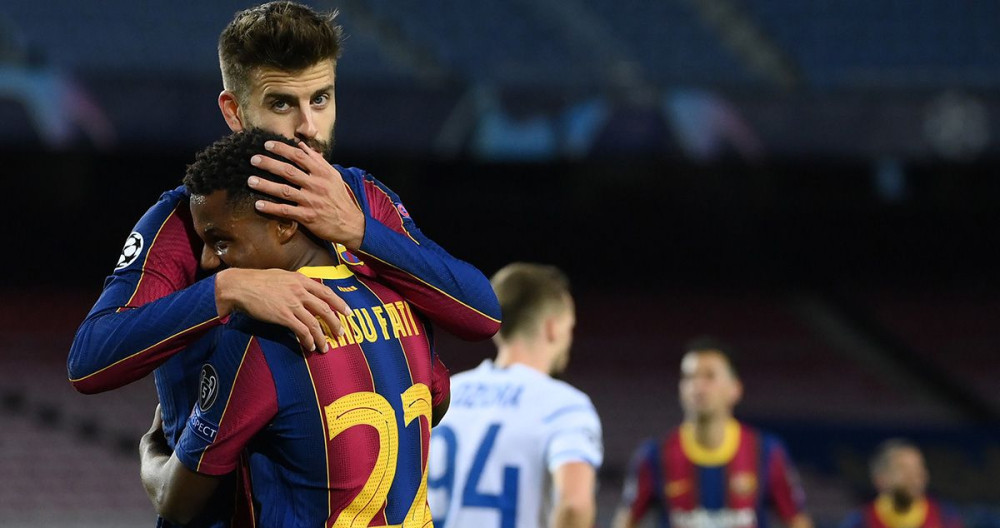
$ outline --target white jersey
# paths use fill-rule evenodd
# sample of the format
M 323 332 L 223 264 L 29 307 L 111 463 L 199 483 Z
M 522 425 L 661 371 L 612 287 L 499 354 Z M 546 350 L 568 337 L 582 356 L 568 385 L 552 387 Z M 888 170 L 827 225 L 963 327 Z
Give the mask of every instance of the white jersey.
M 524 365 L 499 368 L 487 359 L 478 368 L 452 376 L 450 408 L 442 421 L 432 432 L 428 477 L 428 497 L 436 528 L 535 528 L 547 525 L 551 507 L 551 473 L 567 462 L 583 461 L 598 469 L 603 460 L 600 420 L 588 396 L 575 388 Z

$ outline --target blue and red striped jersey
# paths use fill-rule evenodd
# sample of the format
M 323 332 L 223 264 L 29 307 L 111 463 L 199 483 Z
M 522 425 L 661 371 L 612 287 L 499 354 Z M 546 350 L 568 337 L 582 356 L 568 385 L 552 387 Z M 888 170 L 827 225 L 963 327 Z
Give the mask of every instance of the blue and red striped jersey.
M 960 517 L 956 513 L 933 498 L 927 497 L 915 501 L 905 513 L 896 512 L 890 496 L 881 495 L 861 509 L 854 512 L 841 524 L 841 528 L 962 528 L 963 524 Z
M 721 528 L 767 528 L 766 508 L 771 507 L 785 523 L 804 511 L 804 496 L 795 471 L 780 440 L 733 420 L 727 425 L 723 443 L 715 450 L 704 449 L 695 441 L 693 425 L 685 424 L 659 440 L 650 440 L 642 445 L 634 458 L 625 489 L 624 501 L 634 522 L 639 522 L 652 508 L 657 512 L 659 526 L 676 528 L 695 528 L 709 525 Z
M 302 352 L 290 331 L 237 316 L 215 335 L 213 351 L 200 372 L 200 396 L 175 452 L 186 468 L 208 475 L 224 475 L 236 469 L 244 449 L 248 455 L 255 521 L 262 526 L 430 526 L 426 474 L 432 408 L 448 397 L 448 373 L 432 353 L 431 338 L 422 317 L 399 293 L 356 273 L 345 264 L 336 266 L 307 268 L 299 271 L 321 280 L 340 294 L 353 310 L 351 317 L 341 316 L 346 332 L 343 337 L 327 339 L 332 348 L 328 353 Z
M 202 243 L 193 228 L 186 189 L 182 187 L 163 193 L 157 202 L 142 216 L 129 235 L 112 274 L 107 278 L 101 295 L 78 330 L 67 357 L 68 376 L 76 389 L 86 394 L 115 389 L 145 376 L 154 370 L 166 437 L 171 448 L 179 438 L 199 391 L 199 372 L 209 351 L 206 335 L 226 322 L 216 314 L 214 276 L 203 277 L 198 266 Z M 365 261 L 338 245 L 335 252 L 359 274 L 397 290 L 430 321 L 462 337 L 479 340 L 491 336 L 499 327 L 499 305 L 487 278 L 473 266 L 453 257 L 420 233 L 396 195 L 360 169 L 337 167 L 366 216 L 366 231 L 361 251 Z M 209 526 L 197 520 L 189 526 Z

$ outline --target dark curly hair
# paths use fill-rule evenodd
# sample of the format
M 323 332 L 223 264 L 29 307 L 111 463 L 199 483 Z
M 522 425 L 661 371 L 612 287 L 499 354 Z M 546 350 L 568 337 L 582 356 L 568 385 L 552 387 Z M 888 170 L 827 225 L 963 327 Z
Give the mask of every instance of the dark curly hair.
M 217 141 L 197 154 L 194 163 L 188 166 L 183 182 L 190 193 L 194 195 L 207 195 L 219 190 L 227 190 L 227 202 L 232 203 L 251 203 L 259 199 L 263 199 L 280 203 L 291 203 L 253 190 L 247 184 L 247 178 L 252 175 L 271 181 L 292 185 L 287 180 L 255 167 L 250 162 L 251 157 L 257 154 L 265 155 L 291 164 L 289 160 L 265 150 L 264 143 L 269 140 L 280 141 L 292 146 L 296 146 L 295 142 L 281 135 L 268 132 L 258 128 L 254 128 L 232 134 Z
M 262 67 L 272 68 L 287 72 L 298 72 L 325 60 L 336 61 L 341 52 L 342 28 L 335 22 L 336 12 L 320 13 L 307 6 L 288 1 L 274 1 L 238 12 L 220 35 L 218 50 L 224 87 L 234 93 L 239 101 L 244 105 L 249 94 L 250 76 L 254 69 Z

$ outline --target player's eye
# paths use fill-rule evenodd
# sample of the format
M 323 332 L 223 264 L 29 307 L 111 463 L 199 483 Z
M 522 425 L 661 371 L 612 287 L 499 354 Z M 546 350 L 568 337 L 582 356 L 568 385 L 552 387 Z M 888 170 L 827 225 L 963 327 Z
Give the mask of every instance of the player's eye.
M 271 103 L 271 109 L 278 112 L 284 112 L 290 109 L 290 106 L 288 102 L 283 100 L 276 100 Z
M 221 256 L 226 252 L 229 247 L 228 242 L 224 241 L 218 241 L 213 244 L 213 248 L 217 256 Z
M 330 98 L 329 94 L 324 94 L 316 96 L 312 99 L 311 104 L 315 106 L 325 106 L 329 102 Z

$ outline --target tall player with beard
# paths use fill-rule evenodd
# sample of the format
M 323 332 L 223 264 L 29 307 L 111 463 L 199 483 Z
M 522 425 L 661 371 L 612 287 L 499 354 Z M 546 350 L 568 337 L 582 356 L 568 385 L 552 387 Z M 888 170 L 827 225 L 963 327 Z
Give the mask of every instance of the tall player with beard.
M 425 474 L 431 425 L 448 407 L 448 374 L 433 354 L 432 341 L 424 320 L 396 290 L 363 274 L 330 252 L 327 244 L 296 222 L 254 211 L 253 201 L 266 198 L 246 186 L 250 154 L 263 153 L 264 141 L 285 143 L 286 139 L 254 129 L 225 138 L 199 154 L 184 180 L 191 194 L 190 207 L 196 231 L 229 267 L 294 270 L 335 288 L 353 308 L 352 315 L 340 318 L 348 333 L 327 335 L 331 353 L 302 352 L 290 331 L 238 316 L 213 334 L 211 352 L 202 368 L 202 391 L 183 434 L 172 453 L 157 422 L 141 443 L 143 483 L 159 514 L 185 524 L 203 509 L 223 476 L 236 470 L 242 456 L 248 459 L 254 526 L 383 526 L 430 527 Z
M 618 528 L 634 528 L 651 511 L 655 511 L 660 526 L 674 528 L 765 528 L 767 524 L 767 507 L 771 508 L 789 528 L 811 528 L 812 522 L 804 510 L 804 496 L 786 451 L 778 439 L 735 420 L 732 410 L 742 396 L 742 386 L 725 346 L 713 340 L 704 339 L 690 343 L 681 364 L 680 398 L 684 411 L 684 424 L 662 438 L 644 443 L 635 455 L 625 486 L 622 505 L 615 517 L 614 526 Z
M 858 511 L 852 513 L 842 524 L 842 528 L 963 528 L 960 518 L 937 500 L 926 495 L 929 478 L 922 454 L 916 444 L 900 439 L 890 439 L 881 444 L 871 460 L 871 477 L 878 494 L 874 500 Z
M 595 516 L 596 473 L 603 460 L 601 423 L 591 401 L 582 391 L 551 377 L 562 372 L 568 363 L 576 314 L 566 277 L 555 267 L 517 262 L 498 271 L 491 280 L 501 304 L 505 324 L 494 339 L 498 349 L 495 361 L 485 360 L 478 368 L 452 376 L 452 402 L 448 415 L 434 431 L 428 481 L 430 505 L 438 528 L 531 528 L 542 526 L 565 528 L 592 528 Z
M 300 141 L 296 147 L 278 143 L 274 152 L 295 164 L 258 154 L 253 161 L 260 169 L 285 176 L 300 188 L 268 186 L 266 181 L 257 190 L 290 198 L 294 203 L 260 211 L 291 218 L 331 244 L 330 252 L 359 274 L 395 289 L 423 316 L 442 329 L 465 339 L 486 339 L 499 328 L 499 306 L 487 280 L 476 268 L 451 256 L 421 233 L 395 194 L 361 169 L 333 167 L 317 151 L 329 154 L 336 115 L 334 92 L 336 62 L 340 52 L 341 31 L 332 14 L 321 14 L 293 2 L 273 2 L 239 12 L 220 36 L 219 51 L 224 88 L 218 104 L 231 130 L 259 127 Z M 208 351 L 203 337 L 238 312 L 291 329 L 305 349 L 324 348 L 325 338 L 319 319 L 334 333 L 344 332 L 339 315 L 350 316 L 350 307 L 327 286 L 286 270 L 223 269 L 215 248 L 203 245 L 194 230 L 184 187 L 164 193 L 139 221 L 101 295 L 78 331 L 68 356 L 69 379 L 80 392 L 91 393 L 114 389 L 148 375 L 154 368 L 167 442 L 172 448 L 180 436 L 199 389 L 199 373 Z M 229 523 L 232 492 L 220 494 L 217 510 L 193 521 L 195 526 Z

